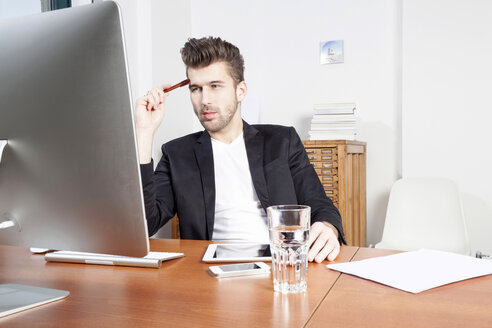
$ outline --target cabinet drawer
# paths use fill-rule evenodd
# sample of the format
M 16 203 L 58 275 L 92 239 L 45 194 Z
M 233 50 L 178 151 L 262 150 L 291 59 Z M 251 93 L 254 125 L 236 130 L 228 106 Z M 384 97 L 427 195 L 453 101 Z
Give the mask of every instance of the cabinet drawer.
M 333 169 L 315 169 L 315 171 L 320 177 L 323 176 L 328 176 L 337 178 L 337 169 L 335 168 Z
M 337 176 L 323 175 L 318 175 L 318 177 L 321 183 L 324 184 L 330 184 L 334 187 L 332 188 L 338 188 L 338 178 Z
M 316 154 L 308 154 L 308 157 L 311 162 L 324 161 L 335 161 L 338 159 L 336 154 L 320 154 L 322 155 Z
M 315 169 L 316 173 L 320 176 L 337 176 L 338 172 L 337 168 L 333 168 Z
M 329 175 L 319 175 L 320 181 L 323 182 L 336 182 L 338 181 L 338 177 L 337 176 Z
M 338 167 L 338 162 L 336 161 L 324 161 L 322 162 L 311 162 L 311 163 L 316 170 L 318 171 L 318 169 L 327 169 L 334 168 Z M 321 173 L 321 170 L 319 174 L 327 174 L 325 173 Z
M 328 181 L 320 179 L 322 184 L 324 188 L 325 189 L 330 188 L 337 189 L 338 187 L 338 182 L 336 181 L 330 180 L 332 181 Z
M 325 155 L 330 155 L 337 154 L 337 148 L 333 147 L 329 147 L 331 148 L 307 148 L 305 149 L 307 154 L 310 155 L 320 155 L 318 156 Z
M 337 198 L 338 196 L 338 191 L 337 189 L 332 187 L 326 186 L 323 183 L 323 187 L 327 196 L 331 198 L 336 196 Z

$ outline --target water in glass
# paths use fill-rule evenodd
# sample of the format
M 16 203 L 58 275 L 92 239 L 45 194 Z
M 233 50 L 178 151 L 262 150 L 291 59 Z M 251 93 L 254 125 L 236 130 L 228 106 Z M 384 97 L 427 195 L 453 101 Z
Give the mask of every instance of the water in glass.
M 308 266 L 307 259 L 309 231 L 306 226 L 277 226 L 270 229 L 270 243 L 272 255 L 272 269 L 274 290 L 283 293 L 296 293 L 305 291 L 307 286 L 307 274 Z

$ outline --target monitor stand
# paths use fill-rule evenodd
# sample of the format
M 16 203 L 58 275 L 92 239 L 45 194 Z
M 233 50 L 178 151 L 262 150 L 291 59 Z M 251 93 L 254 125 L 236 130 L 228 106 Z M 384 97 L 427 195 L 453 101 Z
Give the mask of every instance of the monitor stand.
M 17 284 L 0 284 L 0 317 L 2 317 L 18 312 L 42 305 L 48 303 L 65 298 L 69 295 L 69 291 L 38 287 L 34 286 Z M 14 218 L 9 213 L 4 213 L 0 219 L 0 229 L 14 229 L 15 225 L 20 231 L 20 227 Z
M 68 296 L 70 292 L 63 290 L 16 284 L 0 284 L 0 318 L 10 314 L 26 310 L 41 305 L 59 300 Z M 0 229 L 15 229 L 16 224 L 20 228 L 15 219 L 7 213 L 4 213 L 0 219 Z

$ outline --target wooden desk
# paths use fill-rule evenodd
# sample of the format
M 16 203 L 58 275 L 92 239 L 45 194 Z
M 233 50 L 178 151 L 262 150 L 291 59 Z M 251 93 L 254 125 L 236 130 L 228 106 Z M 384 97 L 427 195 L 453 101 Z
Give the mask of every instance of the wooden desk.
M 291 295 L 282 295 L 273 291 L 271 275 L 218 279 L 211 277 L 207 272 L 209 264 L 202 263 L 201 259 L 209 242 L 182 240 L 151 240 L 151 251 L 184 252 L 187 257 L 164 262 L 162 269 L 152 269 L 57 263 L 46 263 L 43 256 L 30 254 L 27 249 L 0 245 L 0 283 L 16 283 L 68 290 L 72 294 L 66 299 L 5 317 L 0 319 L 0 327 L 201 327 L 301 327 L 312 315 L 340 274 L 325 268 L 325 264 L 310 263 L 308 273 L 308 289 L 306 293 Z M 357 247 L 344 246 L 336 262 L 348 262 L 357 251 Z
M 443 286 L 416 294 L 409 293 L 350 275 L 342 274 L 314 314 L 308 323 L 307 327 L 438 327 L 492 327 L 492 275 L 472 279 Z M 397 253 L 393 251 L 364 248 L 360 248 L 352 260 L 358 260 Z

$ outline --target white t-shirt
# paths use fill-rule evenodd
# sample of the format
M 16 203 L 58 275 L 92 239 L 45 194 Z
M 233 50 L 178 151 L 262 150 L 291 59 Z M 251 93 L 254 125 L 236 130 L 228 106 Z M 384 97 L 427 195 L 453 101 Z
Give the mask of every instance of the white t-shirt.
M 213 240 L 244 241 L 251 241 L 265 243 L 269 242 L 267 217 L 255 191 L 250 171 L 243 135 L 243 133 L 230 144 L 228 144 L 218 141 L 212 138 L 212 143 L 214 162 L 215 184 L 216 195 L 215 208 L 215 219 L 213 235 Z

